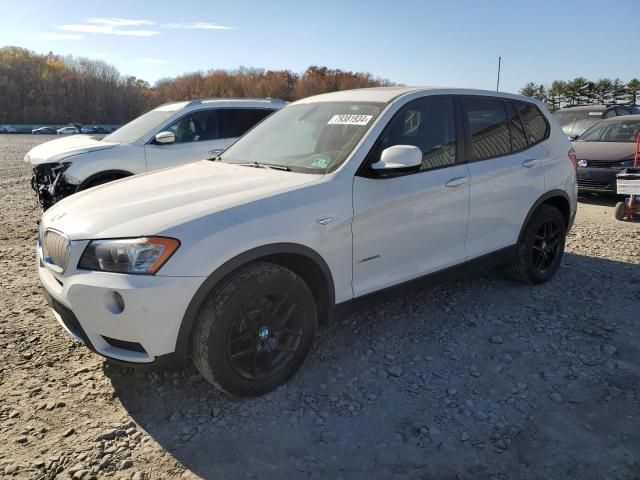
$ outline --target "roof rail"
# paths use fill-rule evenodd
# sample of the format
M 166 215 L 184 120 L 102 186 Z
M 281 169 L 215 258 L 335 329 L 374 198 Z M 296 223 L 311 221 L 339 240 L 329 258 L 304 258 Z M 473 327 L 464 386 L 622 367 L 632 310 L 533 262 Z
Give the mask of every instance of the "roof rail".
M 221 100 L 249 100 L 258 101 L 260 100 L 265 101 L 269 101 L 272 103 L 286 103 L 286 101 L 282 99 L 270 97 L 207 97 L 205 98 L 193 99 L 186 104 L 184 108 L 191 107 L 202 103 L 206 101 Z

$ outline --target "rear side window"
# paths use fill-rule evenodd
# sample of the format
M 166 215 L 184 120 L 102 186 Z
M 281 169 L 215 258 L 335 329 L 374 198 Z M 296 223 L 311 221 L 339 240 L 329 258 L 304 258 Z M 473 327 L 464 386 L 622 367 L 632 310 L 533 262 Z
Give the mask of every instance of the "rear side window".
M 535 105 L 524 102 L 514 102 L 518 111 L 525 130 L 529 145 L 531 146 L 544 140 L 549 136 L 549 125 L 545 117 Z
M 462 98 L 463 107 L 470 131 L 471 139 L 472 160 L 481 160 L 505 155 L 511 153 L 511 141 L 504 103 L 502 99 L 477 97 L 478 98 Z
M 510 131 L 511 141 L 511 150 L 513 153 L 521 151 L 527 148 L 527 140 L 523 125 L 517 112 L 512 102 L 506 102 L 508 122 Z
M 275 110 L 267 109 L 224 109 L 220 110 L 220 114 L 225 138 L 233 138 L 242 136 L 247 131 L 272 113 Z
M 372 156 L 373 163 L 379 159 L 383 149 L 396 145 L 412 145 L 418 147 L 422 152 L 422 164 L 420 170 L 428 170 L 453 164 L 456 160 L 456 140 L 455 121 L 453 103 L 450 98 L 422 98 L 413 101 L 404 106 L 393 118 L 382 134 Z

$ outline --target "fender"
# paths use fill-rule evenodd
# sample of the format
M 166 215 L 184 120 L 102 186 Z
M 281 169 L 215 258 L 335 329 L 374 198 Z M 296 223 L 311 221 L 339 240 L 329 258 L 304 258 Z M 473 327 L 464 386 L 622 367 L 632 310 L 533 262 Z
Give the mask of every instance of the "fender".
M 547 202 L 550 198 L 559 197 L 565 199 L 571 211 L 571 202 L 568 194 L 563 190 L 558 189 L 554 189 L 545 193 L 536 201 L 527 214 L 521 228 L 518 238 L 518 243 L 520 243 L 521 238 L 528 223 L 534 213 L 542 204 Z M 568 220 L 567 229 L 567 234 L 571 228 L 575 214 L 570 211 Z
M 121 170 L 104 170 L 106 171 L 101 171 L 97 173 L 93 174 L 87 178 L 78 186 L 77 191 L 83 190 L 94 181 L 98 179 L 103 176 L 118 175 L 122 178 L 134 175 L 132 173 L 127 171 Z
M 322 256 L 310 248 L 299 244 L 289 243 L 275 243 L 253 248 L 229 260 L 213 272 L 198 289 L 188 305 L 181 324 L 176 343 L 175 356 L 177 361 L 183 362 L 187 359 L 191 333 L 202 304 L 209 293 L 217 284 L 240 267 L 256 260 L 274 255 L 293 254 L 301 256 L 315 263 L 321 271 L 327 287 L 328 299 L 328 315 L 332 311 L 335 304 L 335 287 L 330 269 Z

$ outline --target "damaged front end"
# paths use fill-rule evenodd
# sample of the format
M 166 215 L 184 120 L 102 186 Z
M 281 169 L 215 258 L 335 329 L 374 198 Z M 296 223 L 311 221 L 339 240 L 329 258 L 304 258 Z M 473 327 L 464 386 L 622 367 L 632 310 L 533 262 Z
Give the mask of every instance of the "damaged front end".
M 63 173 L 72 163 L 44 163 L 34 166 L 31 186 L 37 195 L 39 204 L 44 211 L 63 198 L 76 192 L 79 186 L 69 183 Z

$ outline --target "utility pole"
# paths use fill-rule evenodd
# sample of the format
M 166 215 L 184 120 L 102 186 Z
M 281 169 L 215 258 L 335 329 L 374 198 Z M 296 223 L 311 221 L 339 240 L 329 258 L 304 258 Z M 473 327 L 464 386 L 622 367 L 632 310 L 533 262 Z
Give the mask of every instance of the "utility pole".
M 499 56 L 498 59 L 498 67 L 497 78 L 497 82 L 496 91 L 499 91 L 500 78 L 501 64 L 501 56 Z

